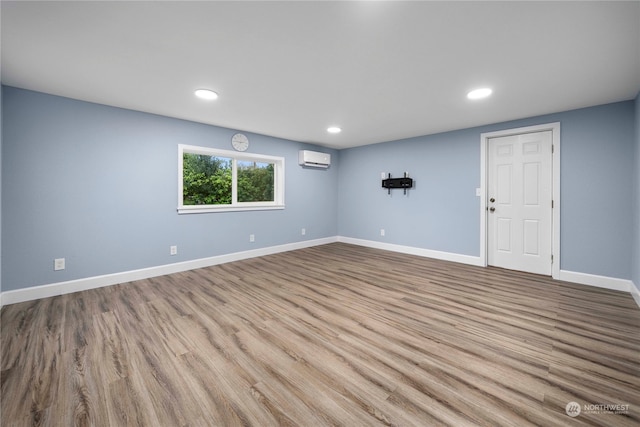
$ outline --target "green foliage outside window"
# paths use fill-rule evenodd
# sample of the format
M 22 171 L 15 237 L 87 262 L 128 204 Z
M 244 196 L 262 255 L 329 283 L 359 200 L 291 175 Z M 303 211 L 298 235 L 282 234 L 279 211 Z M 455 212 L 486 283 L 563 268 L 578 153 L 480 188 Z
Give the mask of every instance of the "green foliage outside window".
M 238 170 L 237 174 L 238 182 L 238 202 L 249 202 L 270 201 L 274 201 L 274 165 L 269 163 L 242 161 L 238 161 Z
M 183 157 L 183 205 L 225 205 L 232 204 L 232 174 L 233 160 L 228 158 L 184 152 Z M 274 201 L 274 163 L 246 161 L 237 160 L 237 202 L 253 202 Z
M 183 205 L 207 205 L 232 204 L 232 160 L 227 158 L 189 153 L 183 153 Z

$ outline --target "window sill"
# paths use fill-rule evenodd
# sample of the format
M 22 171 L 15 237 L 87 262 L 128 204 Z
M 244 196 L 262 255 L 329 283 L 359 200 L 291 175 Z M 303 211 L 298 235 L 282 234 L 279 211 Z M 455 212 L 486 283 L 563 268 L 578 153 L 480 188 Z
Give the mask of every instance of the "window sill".
M 214 206 L 184 206 L 177 209 L 178 214 L 197 214 L 204 213 L 227 212 L 250 211 L 275 210 L 282 210 L 286 207 L 283 205 L 264 205 L 242 206 L 227 206 L 218 207 Z

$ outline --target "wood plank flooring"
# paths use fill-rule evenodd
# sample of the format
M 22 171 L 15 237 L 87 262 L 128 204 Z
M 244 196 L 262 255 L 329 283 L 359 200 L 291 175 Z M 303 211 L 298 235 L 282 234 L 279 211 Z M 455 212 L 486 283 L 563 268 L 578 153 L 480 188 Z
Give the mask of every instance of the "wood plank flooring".
M 640 426 L 640 310 L 629 294 L 561 282 L 530 274 L 462 265 L 337 243 L 109 287 L 6 306 L 1 311 L 1 426 L 357 426 L 564 426 L 571 425 Z M 565 406 L 575 400 L 583 410 L 575 419 L 566 415 Z M 621 414 L 609 413 L 599 404 L 629 405 Z

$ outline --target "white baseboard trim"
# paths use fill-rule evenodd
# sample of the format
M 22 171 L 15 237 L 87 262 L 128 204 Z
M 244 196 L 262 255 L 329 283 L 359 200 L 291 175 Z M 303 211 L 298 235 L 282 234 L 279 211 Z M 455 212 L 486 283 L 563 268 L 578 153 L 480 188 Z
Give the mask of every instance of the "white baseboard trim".
M 480 257 L 438 251 L 414 247 L 340 236 L 335 236 L 319 239 L 304 241 L 199 259 L 135 270 L 56 283 L 3 292 L 0 293 L 0 306 L 71 293 L 170 274 L 241 260 L 332 243 L 339 242 L 373 248 L 478 266 L 484 266 Z M 640 291 L 631 280 L 614 278 L 564 270 L 560 270 L 559 280 L 621 291 L 630 292 L 640 308 Z
M 421 256 L 448 261 L 478 266 L 485 266 L 480 257 L 471 256 L 406 246 L 385 243 L 381 242 L 338 236 L 337 241 L 345 243 L 398 252 Z M 575 272 L 564 270 L 560 270 L 558 280 L 604 288 L 614 290 L 622 291 L 631 293 L 640 308 L 640 292 L 631 280 L 622 279 Z
M 632 283 L 631 288 L 631 293 L 634 299 L 638 306 L 639 308 L 640 306 L 640 287 Z
M 336 242 L 338 237 L 331 237 L 304 241 L 234 253 L 181 262 L 136 270 L 91 277 L 3 292 L 0 296 L 2 303 L 6 305 L 81 291 L 165 275 L 236 261 L 283 252 Z
M 560 280 L 587 285 L 619 291 L 632 292 L 632 288 L 635 288 L 631 280 L 608 277 L 564 270 L 561 270 L 558 278 Z
M 420 256 L 442 260 L 478 266 L 484 266 L 484 265 L 479 257 L 439 251 L 402 245 L 392 244 L 382 242 L 338 236 L 337 241 L 339 242 L 374 248 Z

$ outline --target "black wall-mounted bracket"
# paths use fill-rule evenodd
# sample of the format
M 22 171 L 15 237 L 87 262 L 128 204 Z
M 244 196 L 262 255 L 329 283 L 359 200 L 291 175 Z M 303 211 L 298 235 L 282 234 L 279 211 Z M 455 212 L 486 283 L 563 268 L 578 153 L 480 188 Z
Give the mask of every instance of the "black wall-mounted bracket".
M 391 178 L 390 172 L 387 179 L 382 179 L 382 187 L 388 189 L 388 194 L 390 194 L 391 190 L 396 188 L 405 190 L 404 191 L 405 196 L 408 189 L 413 188 L 413 179 L 407 176 L 409 175 L 405 171 L 404 177 L 400 178 Z

